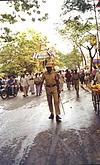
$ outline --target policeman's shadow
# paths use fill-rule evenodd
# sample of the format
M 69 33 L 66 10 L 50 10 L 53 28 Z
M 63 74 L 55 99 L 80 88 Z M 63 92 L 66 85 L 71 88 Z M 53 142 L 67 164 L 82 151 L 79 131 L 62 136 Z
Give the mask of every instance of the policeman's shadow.
M 55 133 L 57 135 L 59 135 L 62 129 L 62 124 L 63 123 L 59 122 L 60 123 L 56 122 Z
M 54 119 L 50 121 L 49 125 L 50 129 L 57 133 L 61 128 L 62 124 L 62 122 L 58 122 Z

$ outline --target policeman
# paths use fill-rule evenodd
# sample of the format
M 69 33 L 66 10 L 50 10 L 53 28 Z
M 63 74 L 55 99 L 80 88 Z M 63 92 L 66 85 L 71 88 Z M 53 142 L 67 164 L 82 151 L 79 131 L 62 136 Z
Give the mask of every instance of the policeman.
M 42 80 L 43 83 L 45 80 L 45 86 L 47 98 L 49 108 L 51 115 L 50 113 L 49 119 L 54 119 L 54 115 L 53 102 L 54 101 L 55 112 L 56 116 L 56 120 L 57 122 L 61 122 L 61 119 L 59 115 L 60 115 L 59 100 L 59 91 L 60 93 L 59 88 L 59 79 L 58 74 L 51 68 L 53 67 L 52 63 L 48 62 L 46 66 L 47 71 L 43 73 Z
M 73 76 L 74 84 L 76 92 L 77 98 L 79 98 L 79 72 L 78 74 L 77 70 L 76 68 Z

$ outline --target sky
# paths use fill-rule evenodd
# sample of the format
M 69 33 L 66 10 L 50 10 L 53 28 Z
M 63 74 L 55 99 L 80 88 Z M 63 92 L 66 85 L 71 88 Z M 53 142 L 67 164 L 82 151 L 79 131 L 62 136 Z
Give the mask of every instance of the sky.
M 59 15 L 60 15 L 61 11 L 61 7 L 63 3 L 64 0 L 47 0 L 47 3 L 41 6 L 41 8 L 42 12 L 46 13 L 47 12 L 49 16 L 49 18 L 46 22 L 42 22 L 36 21 L 35 23 L 30 20 L 32 19 L 26 19 L 28 20 L 25 22 L 18 21 L 20 22 L 13 24 L 15 25 L 10 25 L 10 26 L 14 32 L 19 31 L 24 31 L 28 29 L 32 29 L 42 33 L 43 34 L 47 36 L 50 43 L 54 45 L 56 45 L 56 49 L 57 49 L 63 53 L 65 54 L 70 52 L 72 50 L 72 46 L 70 42 L 67 39 L 66 41 L 62 39 L 62 38 L 55 29 L 55 28 L 57 24 L 61 24 L 61 19 Z M 0 13 L 4 12 L 2 13 L 8 12 L 6 13 L 12 12 L 12 9 L 7 7 L 6 2 L 0 1 Z M 88 16 L 86 15 L 84 15 L 84 18 Z M 96 2 L 98 1 L 96 0 L 95 0 Z M 38 0 L 40 1 L 42 0 Z M 27 16 L 25 17 L 27 18 Z M 24 14 L 25 16 L 25 13 Z
M 61 23 L 60 17 L 59 17 L 61 10 L 61 5 L 63 4 L 63 0 L 47 0 L 47 4 L 46 4 L 43 6 L 41 6 L 41 10 L 47 12 L 49 14 L 49 18 L 46 22 L 42 22 L 36 21 L 34 24 L 31 20 L 27 19 L 29 20 L 25 22 L 19 22 L 13 25 L 11 25 L 13 31 L 25 31 L 27 29 L 32 29 L 32 28 L 37 31 L 40 32 L 48 37 L 49 42 L 57 46 L 56 47 L 56 48 L 63 53 L 67 53 L 70 52 L 71 47 L 71 43 L 70 43 L 67 41 L 63 41 L 63 40 L 60 35 L 59 35 L 55 29 L 56 22 L 57 23 Z M 13 11 L 7 7 L 6 3 L 2 1 L 1 3 L 0 1 L 0 13 L 2 13 L 3 11 L 3 13 L 7 12 L 8 13 Z

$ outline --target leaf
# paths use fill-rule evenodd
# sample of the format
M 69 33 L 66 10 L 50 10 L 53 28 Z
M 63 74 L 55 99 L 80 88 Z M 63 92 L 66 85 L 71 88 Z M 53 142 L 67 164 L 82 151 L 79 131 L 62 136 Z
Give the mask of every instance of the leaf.
M 22 21 L 26 21 L 26 19 L 25 18 L 21 18 Z
M 62 8 L 63 12 L 63 14 L 67 14 L 65 13 L 69 12 L 73 10 L 74 12 L 74 10 L 83 12 L 84 13 L 86 11 L 94 9 L 93 8 L 93 4 L 92 6 L 91 1 L 87 1 L 87 2 L 84 0 L 79 1 L 81 0 L 65 0 Z
M 32 18 L 32 21 L 35 22 L 35 18 Z
M 1 16 L 0 21 L 3 22 L 8 22 L 14 24 L 16 21 L 17 23 L 16 15 L 6 14 L 1 14 Z
M 40 11 L 37 11 L 37 14 L 40 14 Z

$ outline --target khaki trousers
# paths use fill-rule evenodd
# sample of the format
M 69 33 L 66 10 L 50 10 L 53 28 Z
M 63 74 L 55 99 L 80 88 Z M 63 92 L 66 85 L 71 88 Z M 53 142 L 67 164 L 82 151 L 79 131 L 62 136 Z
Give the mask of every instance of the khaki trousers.
M 76 81 L 74 85 L 75 85 L 75 88 L 77 97 L 79 97 L 79 81 Z
M 46 92 L 47 98 L 49 109 L 52 114 L 54 114 L 54 113 L 53 104 L 55 108 L 55 114 L 58 115 L 60 114 L 59 101 L 58 95 L 57 88 L 56 86 L 52 87 L 46 87 Z

